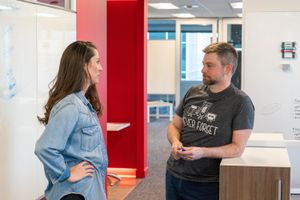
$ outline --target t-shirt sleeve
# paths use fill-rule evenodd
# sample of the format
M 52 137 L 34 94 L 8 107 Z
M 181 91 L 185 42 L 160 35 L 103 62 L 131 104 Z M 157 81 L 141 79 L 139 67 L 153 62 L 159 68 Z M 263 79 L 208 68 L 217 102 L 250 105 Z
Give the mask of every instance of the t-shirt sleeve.
M 183 98 L 180 102 L 180 103 L 176 109 L 176 114 L 181 117 L 183 117 L 183 100 L 184 100 Z
M 247 96 L 243 96 L 241 100 L 241 103 L 237 110 L 237 112 L 233 120 L 233 130 L 234 130 L 253 129 L 254 121 L 255 109 L 250 97 Z
M 191 87 L 186 93 L 185 95 L 181 100 L 179 104 L 176 109 L 176 113 L 179 117 L 183 117 L 183 112 L 186 98 L 189 96 L 194 87 Z

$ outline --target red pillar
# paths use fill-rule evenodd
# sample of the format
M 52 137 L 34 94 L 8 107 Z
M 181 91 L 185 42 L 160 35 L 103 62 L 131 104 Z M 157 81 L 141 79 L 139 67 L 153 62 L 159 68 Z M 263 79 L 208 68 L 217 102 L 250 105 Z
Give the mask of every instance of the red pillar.
M 148 170 L 147 147 L 147 42 L 148 20 L 148 0 L 139 0 L 137 3 L 137 50 L 138 48 L 137 55 L 137 72 L 138 78 L 136 83 L 137 85 L 137 93 L 142 96 L 137 99 L 137 105 L 140 111 L 140 116 L 137 117 L 137 130 L 144 134 L 137 134 L 137 140 L 139 144 L 136 146 L 137 152 L 137 178 L 145 177 Z
M 76 8 L 77 10 L 77 40 L 84 40 L 93 42 L 97 46 L 100 58 L 100 62 L 104 69 L 100 75 L 100 80 L 97 86 L 99 97 L 100 95 L 100 100 L 104 107 L 104 111 L 102 117 L 100 117 L 100 121 L 103 132 L 106 141 L 107 143 L 107 132 L 106 128 L 107 118 L 107 95 L 106 91 L 107 85 L 107 52 L 106 45 L 107 37 L 106 33 L 107 31 L 106 26 L 107 20 L 106 4 L 106 0 L 77 0 Z
M 108 76 L 107 94 L 108 102 L 108 122 L 130 122 L 130 127 L 118 132 L 109 132 L 108 137 L 108 145 L 109 167 L 116 168 L 125 168 L 136 169 L 136 175 L 139 179 L 145 177 L 148 169 L 147 158 L 147 126 L 146 117 L 147 113 L 146 104 L 147 97 L 146 86 L 146 45 L 147 23 L 147 0 L 108 0 L 107 5 L 107 49 L 108 55 L 107 60 Z

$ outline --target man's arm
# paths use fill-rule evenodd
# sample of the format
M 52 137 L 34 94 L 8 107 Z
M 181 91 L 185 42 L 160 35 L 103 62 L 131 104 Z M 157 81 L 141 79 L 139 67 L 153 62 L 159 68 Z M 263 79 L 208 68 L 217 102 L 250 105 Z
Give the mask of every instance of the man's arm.
M 177 153 L 178 153 L 178 149 L 179 151 L 182 147 L 182 143 L 180 141 L 180 132 L 183 126 L 183 123 L 182 118 L 176 115 L 175 115 L 172 122 L 168 125 L 167 130 L 167 137 L 172 147 L 172 155 L 175 159 L 179 159 L 180 158 Z
M 225 145 L 217 147 L 185 147 L 186 151 L 180 152 L 178 152 L 178 155 L 184 159 L 189 160 L 194 160 L 206 157 L 211 158 L 224 158 L 239 157 L 243 152 L 245 148 L 248 139 L 250 135 L 252 130 L 250 129 L 245 129 L 243 130 L 239 130 L 233 131 L 233 134 L 232 143 Z

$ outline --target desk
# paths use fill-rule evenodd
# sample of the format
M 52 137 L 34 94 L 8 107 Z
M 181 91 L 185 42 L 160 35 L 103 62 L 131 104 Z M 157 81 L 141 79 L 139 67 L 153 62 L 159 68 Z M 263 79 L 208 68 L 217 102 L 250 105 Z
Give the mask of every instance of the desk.
M 159 117 L 159 107 L 169 107 L 169 120 L 172 121 L 173 115 L 173 104 L 168 102 L 158 101 L 148 101 L 147 104 L 148 111 L 147 115 L 148 113 L 147 121 L 149 124 L 150 120 L 150 108 L 155 107 L 156 109 L 156 119 L 160 118 Z
M 119 131 L 130 126 L 130 123 L 107 123 L 107 131 Z
M 126 128 L 130 126 L 130 123 L 107 123 L 107 131 L 119 131 Z M 110 186 L 113 186 L 117 184 L 121 181 L 121 177 L 118 175 L 113 173 L 109 173 L 107 174 L 108 180 L 108 182 Z M 116 180 L 117 181 L 113 181 L 112 178 Z

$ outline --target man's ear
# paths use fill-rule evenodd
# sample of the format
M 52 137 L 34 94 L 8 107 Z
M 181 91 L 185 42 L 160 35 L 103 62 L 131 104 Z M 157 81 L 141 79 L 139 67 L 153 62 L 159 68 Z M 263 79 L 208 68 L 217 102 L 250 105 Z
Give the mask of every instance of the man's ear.
M 233 74 L 233 65 L 231 64 L 227 64 L 225 68 L 225 69 L 226 74 L 230 74 L 229 73 Z

